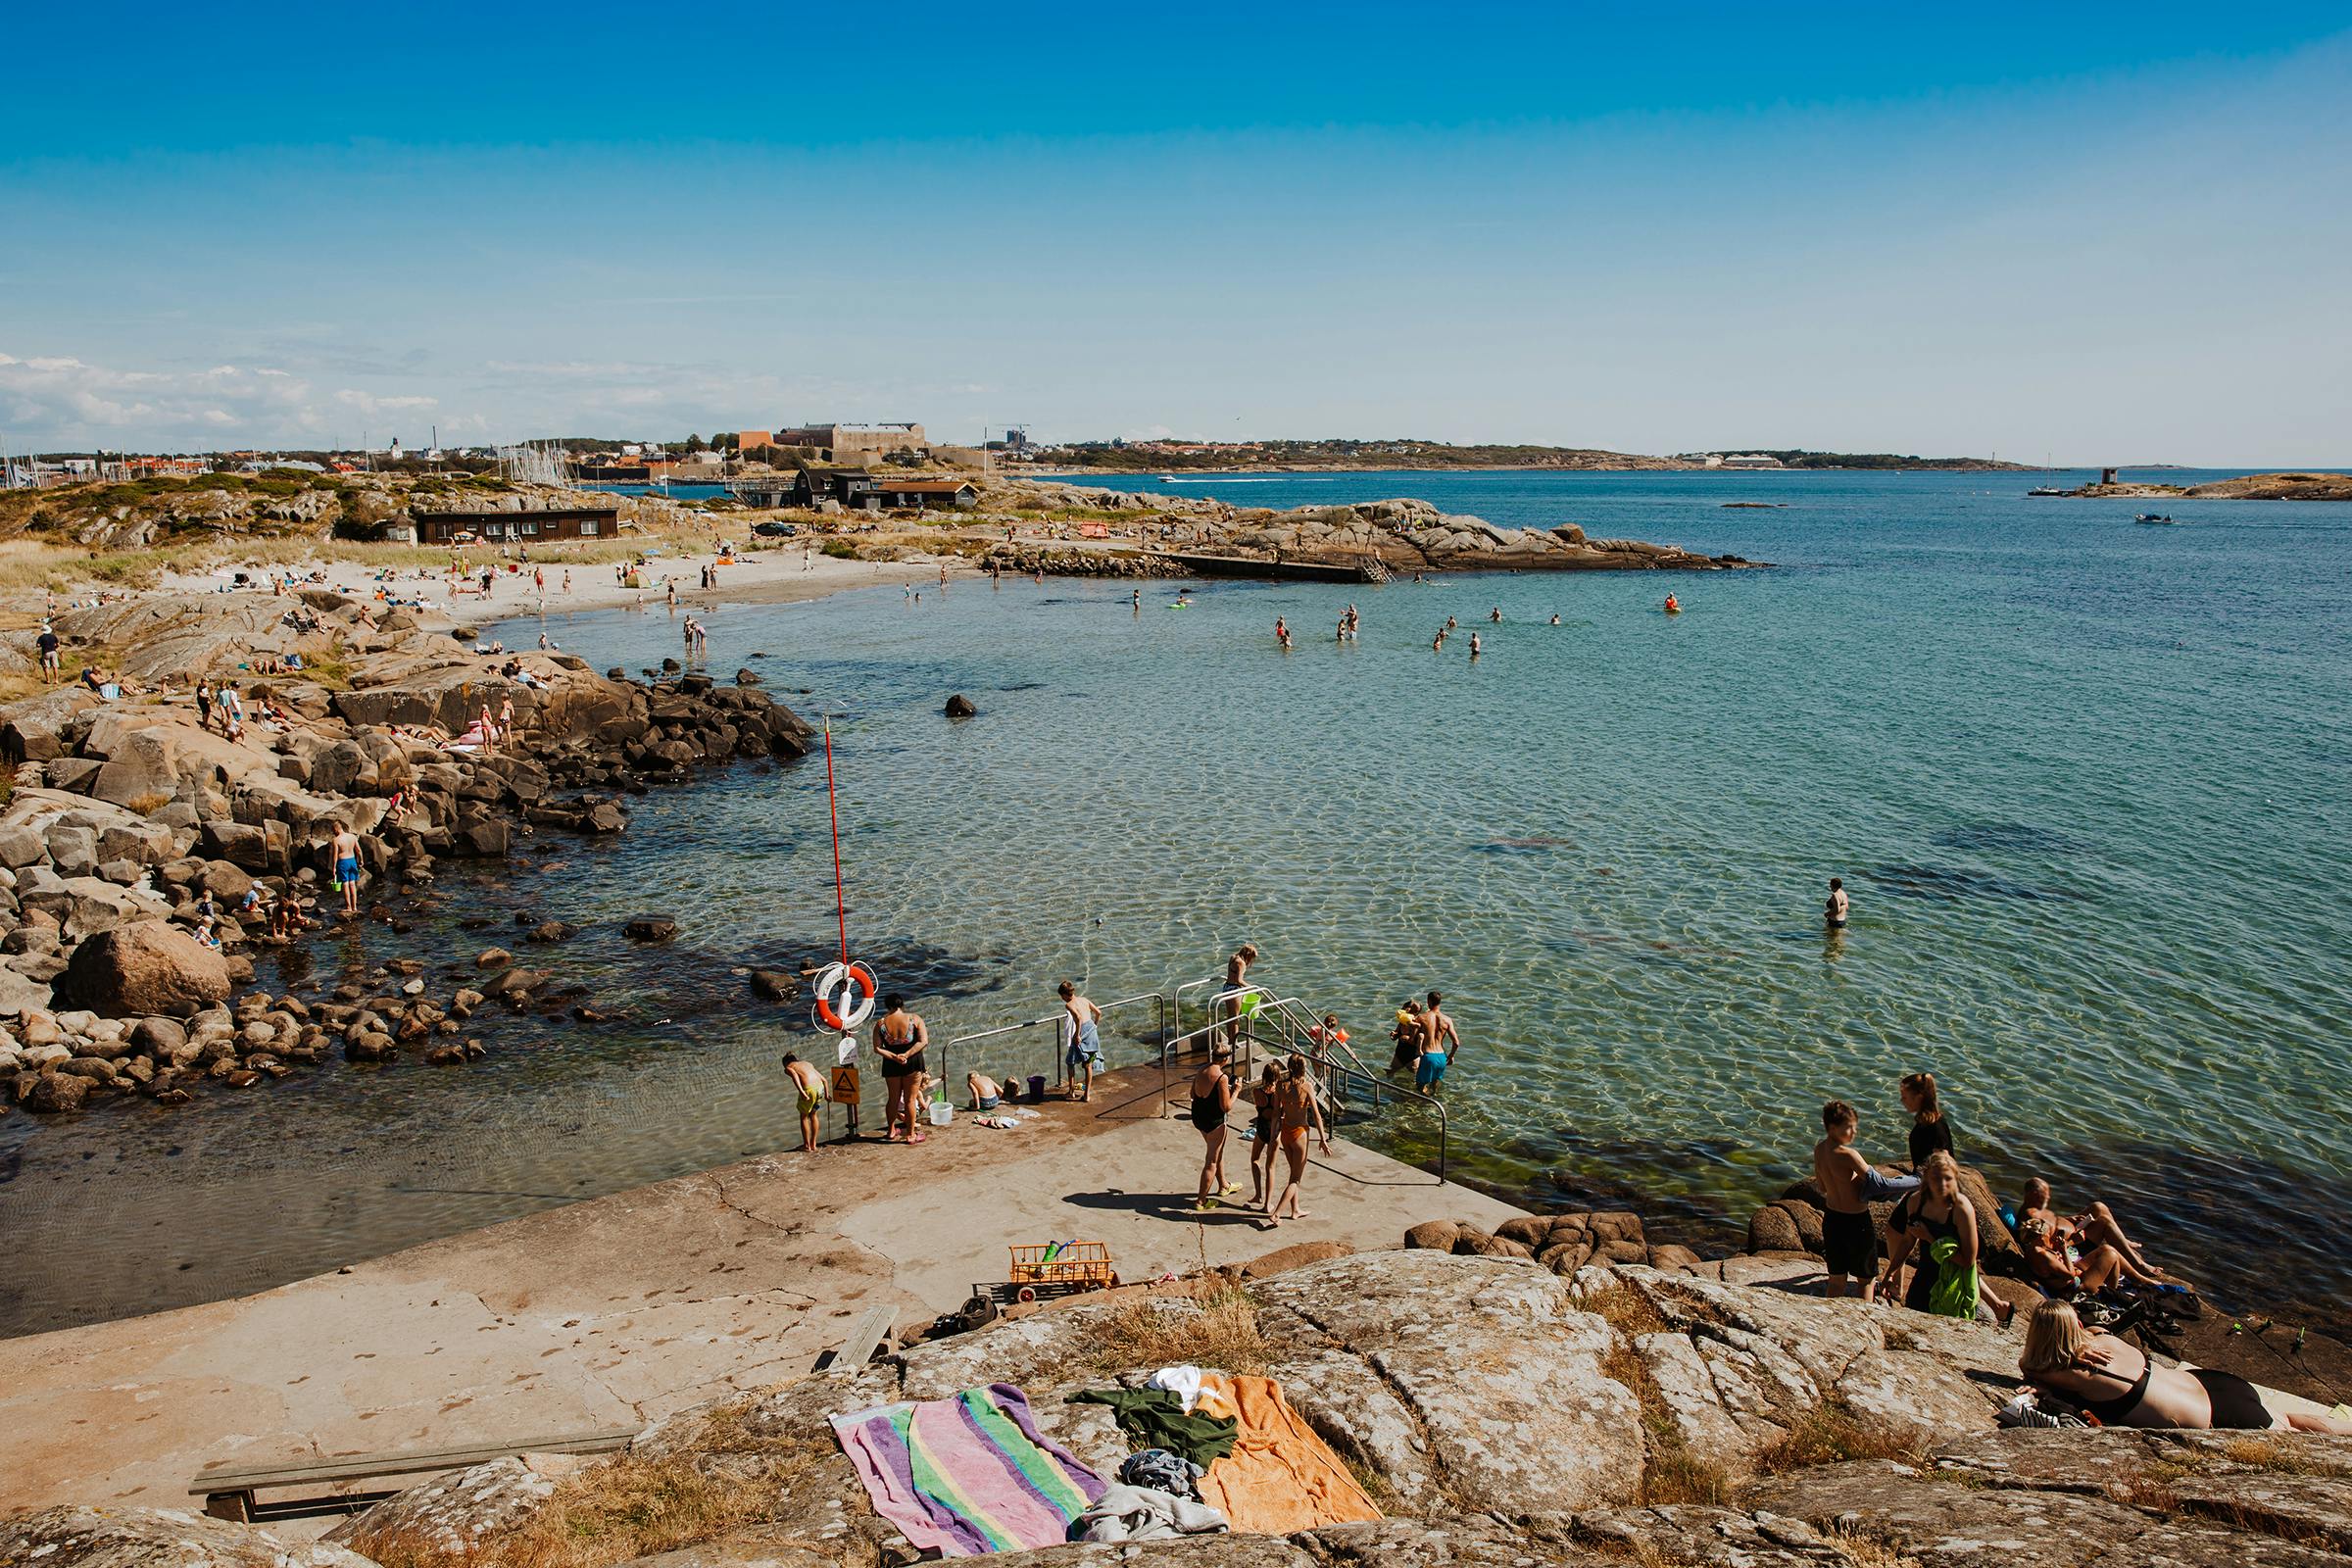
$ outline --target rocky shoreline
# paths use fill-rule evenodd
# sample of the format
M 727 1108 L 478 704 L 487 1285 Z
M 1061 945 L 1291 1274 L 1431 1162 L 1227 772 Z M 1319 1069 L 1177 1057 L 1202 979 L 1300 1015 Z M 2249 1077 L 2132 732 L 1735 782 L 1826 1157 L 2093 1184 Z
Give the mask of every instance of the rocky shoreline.
M 981 565 L 1011 572 L 1112 577 L 1173 577 L 1198 575 L 1201 568 L 1183 558 L 1264 567 L 1306 566 L 1349 570 L 1367 578 L 1407 573 L 1516 570 L 1715 570 L 1763 565 L 1734 555 L 1712 556 L 1632 539 L 1590 539 L 1582 526 L 1570 522 L 1547 529 L 1500 527 L 1476 516 L 1446 514 L 1425 500 L 1405 499 L 1281 511 L 1239 508 L 1213 500 L 1140 493 L 1087 492 L 1088 505 L 1102 511 L 1148 513 L 1134 524 L 1138 547 L 1091 547 L 1081 542 L 1008 540 L 989 546 Z
M 811 731 L 744 668 L 730 684 L 675 666 L 643 683 L 560 653 L 475 654 L 472 628 L 315 589 L 299 595 L 171 596 L 73 612 L 57 621 L 68 642 L 130 639 L 121 699 L 72 686 L 0 709 L 0 756 L 15 771 L 0 822 L 0 1083 L 24 1110 L 60 1114 L 130 1095 L 169 1104 L 287 1075 L 337 1053 L 354 1061 L 457 1064 L 483 1054 L 485 1025 L 498 1011 L 556 1010 L 596 1022 L 595 1004 L 499 948 L 483 953 L 472 980 L 434 997 L 416 959 L 397 957 L 309 995 L 233 992 L 255 980 L 254 954 L 306 938 L 270 927 L 259 910 L 291 902 L 329 935 L 342 924 L 326 848 L 341 828 L 360 835 L 364 920 L 405 932 L 399 896 L 428 887 L 441 859 L 501 859 L 542 832 L 605 836 L 626 829 L 626 798 L 730 760 L 799 758 Z M 205 676 L 234 680 L 252 715 L 237 741 L 199 722 L 191 689 Z M 306 672 L 258 676 L 235 667 L 265 632 L 276 658 L 296 653 L 316 671 L 338 670 L 333 689 Z M 492 749 L 451 749 L 446 738 L 512 706 L 512 731 Z M 552 946 L 574 934 L 563 921 L 539 921 L 524 939 Z M 633 940 L 665 941 L 675 928 L 653 914 L 629 929 Z
M 0 1562 L 85 1566 L 599 1568 L 632 1562 L 666 1568 L 867 1568 L 915 1560 L 911 1544 L 876 1512 L 828 1425 L 832 1415 L 1001 1382 L 1023 1390 L 1040 1433 L 1103 1477 L 1135 1446 L 1102 1404 L 1067 1400 L 1085 1391 L 1137 1388 L 1176 1346 L 1209 1368 L 1272 1378 L 1304 1427 L 1342 1461 L 1382 1517 L 1372 1522 L 1003 1553 L 1004 1562 L 1049 1566 L 1136 1561 L 1300 1568 L 1531 1568 L 1537 1564 L 1688 1564 L 1715 1568 L 1984 1568 L 2102 1563 L 2326 1568 L 2352 1552 L 2352 1440 L 2278 1433 L 2002 1430 L 1995 1414 L 2017 1386 L 2017 1332 L 1807 1295 L 1803 1266 L 1762 1257 L 1700 1265 L 1599 1259 L 1556 1272 L 1525 1257 L 1454 1250 L 1334 1254 L 1295 1247 L 1244 1268 L 1054 1302 L 977 1329 L 908 1344 L 866 1364 L 715 1399 L 657 1421 L 612 1458 L 522 1453 L 439 1477 L 353 1516 L 316 1543 L 175 1510 L 60 1507 L 0 1525 Z

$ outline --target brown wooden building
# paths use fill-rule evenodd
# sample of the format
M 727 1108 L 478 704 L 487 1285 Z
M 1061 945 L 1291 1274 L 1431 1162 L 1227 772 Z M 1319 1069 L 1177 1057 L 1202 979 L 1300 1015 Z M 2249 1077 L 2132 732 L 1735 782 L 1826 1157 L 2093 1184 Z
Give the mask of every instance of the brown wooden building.
M 460 534 L 469 534 L 484 544 L 523 544 L 612 537 L 619 529 L 617 508 L 579 508 L 514 512 L 497 511 L 421 513 L 415 515 L 418 544 L 439 545 L 458 543 Z

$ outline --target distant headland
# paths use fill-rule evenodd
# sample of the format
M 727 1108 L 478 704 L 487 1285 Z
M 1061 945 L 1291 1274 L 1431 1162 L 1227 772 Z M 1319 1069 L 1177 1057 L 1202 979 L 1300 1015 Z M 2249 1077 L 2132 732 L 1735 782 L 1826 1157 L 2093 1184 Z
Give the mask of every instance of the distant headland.
M 1509 469 L 1737 471 L 1802 469 L 2039 471 L 2035 466 L 1984 458 L 1821 452 L 1801 449 L 1730 449 L 1658 456 L 1609 450 L 1516 444 L 1455 444 L 1429 439 L 1336 439 L 1190 442 L 1174 440 L 1069 442 L 1039 452 L 1039 463 L 1073 471 L 1421 469 Z

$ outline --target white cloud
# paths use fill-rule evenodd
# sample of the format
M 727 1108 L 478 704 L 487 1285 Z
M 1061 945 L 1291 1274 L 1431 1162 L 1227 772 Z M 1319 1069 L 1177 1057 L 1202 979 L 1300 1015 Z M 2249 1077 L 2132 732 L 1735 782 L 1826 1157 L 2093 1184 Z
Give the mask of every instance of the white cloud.
M 290 437 L 314 437 L 324 424 L 308 382 L 286 371 L 219 365 L 192 371 L 163 371 L 113 368 L 60 356 L 18 357 L 0 352 L 0 425 L 12 446 L 47 449 L 213 447 L 237 439 L 282 441 Z

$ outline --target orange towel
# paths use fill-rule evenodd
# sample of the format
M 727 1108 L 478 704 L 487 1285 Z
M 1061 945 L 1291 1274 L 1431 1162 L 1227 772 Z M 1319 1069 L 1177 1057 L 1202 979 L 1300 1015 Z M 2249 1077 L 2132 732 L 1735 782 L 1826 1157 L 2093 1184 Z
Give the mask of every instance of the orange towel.
M 1232 1454 L 1213 1462 L 1198 1487 L 1202 1499 L 1225 1514 L 1235 1533 L 1284 1534 L 1339 1523 L 1379 1520 L 1384 1517 L 1336 1453 L 1289 1406 L 1278 1384 L 1267 1378 L 1213 1374 L 1202 1378 L 1204 1399 L 1218 1414 L 1234 1413 L 1239 1425 Z M 1221 1400 L 1206 1398 L 1213 1392 Z

